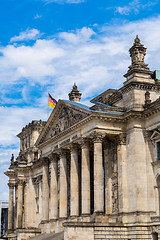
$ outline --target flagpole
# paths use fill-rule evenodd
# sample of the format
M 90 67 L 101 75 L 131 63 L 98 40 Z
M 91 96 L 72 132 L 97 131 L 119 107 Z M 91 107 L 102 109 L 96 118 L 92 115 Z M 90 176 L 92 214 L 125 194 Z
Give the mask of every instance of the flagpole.
M 49 91 L 48 93 L 48 119 L 49 117 Z

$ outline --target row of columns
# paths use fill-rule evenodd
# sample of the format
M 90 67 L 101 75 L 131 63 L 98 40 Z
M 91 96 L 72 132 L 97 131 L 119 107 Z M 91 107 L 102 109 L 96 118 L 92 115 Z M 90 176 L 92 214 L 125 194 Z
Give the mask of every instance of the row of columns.
M 8 229 L 9 231 L 14 229 L 15 228 L 22 228 L 22 224 L 23 208 L 23 188 L 24 180 L 19 179 L 17 183 L 9 182 L 8 187 L 9 185 L 9 201 L 8 218 Z M 16 205 L 14 206 L 14 188 L 15 188 L 15 201 Z M 14 216 L 14 212 L 15 212 L 15 219 Z M 14 219 L 14 221 L 13 222 L 13 217 Z M 15 209 L 14 211 L 14 207 L 15 207 Z M 17 204 L 16 202 L 17 200 Z
M 53 154 L 50 160 L 50 169 L 51 173 L 50 178 L 50 185 L 48 176 L 49 174 L 49 168 L 48 161 L 43 160 L 43 164 L 42 193 L 42 222 L 46 222 L 50 220 L 63 219 L 68 217 L 67 209 L 68 197 L 67 193 L 68 191 L 67 187 L 68 183 L 67 174 L 67 156 L 65 150 L 61 150 L 59 153 L 59 188 L 58 185 L 58 162 L 57 158 Z M 77 145 L 73 144 L 72 145 L 70 153 L 70 216 L 75 217 L 79 216 L 80 204 L 79 196 L 81 195 L 81 214 L 86 216 L 91 214 L 91 187 L 90 148 L 90 144 L 88 140 L 84 138 L 81 142 L 81 188 L 79 186 L 79 171 L 78 173 L 79 165 L 78 150 Z M 93 139 L 93 157 L 94 161 L 93 162 L 94 166 L 93 167 L 94 171 L 93 175 L 94 181 L 94 213 L 104 213 L 104 179 L 103 158 L 102 143 L 103 138 L 100 134 Z M 23 180 L 18 180 L 16 187 L 15 196 L 17 200 L 17 205 L 15 217 L 15 228 L 22 228 L 23 204 Z M 8 219 L 9 221 L 8 225 L 9 229 L 13 229 L 13 213 L 14 191 L 14 184 L 9 183 L 9 215 Z M 110 212 L 107 210 L 108 214 Z M 81 194 L 79 191 L 81 190 Z
M 59 176 L 60 185 L 59 192 L 59 214 L 58 211 L 58 189 L 57 166 L 58 162 L 56 158 L 52 157 L 51 160 L 51 165 L 50 198 L 50 215 L 49 212 L 49 184 L 47 180 L 47 166 L 43 165 L 43 219 L 41 220 L 46 221 L 52 219 L 56 220 L 59 216 L 60 219 L 67 218 L 67 204 L 68 200 L 67 191 L 67 158 L 65 150 L 61 150 L 59 154 L 60 173 Z M 94 139 L 94 212 L 100 213 L 104 212 L 104 194 L 103 187 L 104 189 L 103 178 L 103 167 L 102 144 L 102 138 L 99 136 Z M 90 215 L 90 157 L 89 142 L 83 140 L 81 147 L 81 200 L 82 205 L 81 214 L 84 215 Z M 76 145 L 72 145 L 70 153 L 70 190 L 70 216 L 73 217 L 79 216 L 79 183 L 78 160 L 78 149 Z

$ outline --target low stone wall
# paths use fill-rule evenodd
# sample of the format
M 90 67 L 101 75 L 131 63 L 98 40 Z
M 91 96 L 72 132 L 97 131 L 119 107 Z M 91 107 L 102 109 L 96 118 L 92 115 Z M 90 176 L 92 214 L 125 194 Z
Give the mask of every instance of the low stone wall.
M 16 231 L 17 235 L 17 240 L 26 240 L 34 237 L 40 234 L 41 234 L 41 230 L 37 229 L 19 229 Z
M 117 240 L 122 239 L 126 240 L 139 239 L 144 240 L 142 239 L 149 240 L 153 239 L 151 233 L 151 231 L 149 227 L 107 227 L 109 226 L 103 227 L 99 227 L 99 226 L 94 228 L 94 238 L 95 240 L 108 239 L 108 240 L 111 239 Z
M 158 239 L 158 232 L 154 234 L 154 225 L 150 224 L 146 225 L 142 224 L 132 224 L 129 226 L 116 224 L 113 226 L 101 223 L 65 223 L 64 226 L 65 229 L 64 240 L 85 240 L 83 239 L 90 240 L 107 240 L 105 239 L 112 240 L 110 239 L 119 240 L 132 240 L 136 239 L 143 240 L 156 240 L 160 239 L 160 233 Z M 160 229 L 160 224 L 158 228 Z M 157 237 L 154 236 L 157 234 Z
M 65 228 L 64 235 L 64 240 L 94 240 L 94 228 L 92 227 L 81 227 L 77 226 L 79 227 L 71 227 Z

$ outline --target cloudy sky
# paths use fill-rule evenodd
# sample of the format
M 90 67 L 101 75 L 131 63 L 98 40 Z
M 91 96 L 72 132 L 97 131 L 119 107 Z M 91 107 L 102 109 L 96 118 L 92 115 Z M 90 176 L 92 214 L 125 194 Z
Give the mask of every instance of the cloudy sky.
M 55 99 L 68 99 L 68 94 L 71 90 L 73 83 L 76 82 L 80 91 L 82 92 L 82 102 L 87 103 L 93 97 L 109 88 L 117 88 L 121 87 L 124 81 L 124 76 L 130 63 L 130 58 L 128 52 L 137 33 L 142 42 L 147 48 L 146 62 L 152 70 L 156 70 L 160 69 L 160 64 L 159 60 L 160 52 L 160 5 L 159 0 L 135 0 L 131 1 L 123 0 L 19 0 L 0 0 L 0 92 L 0 181 L 1 185 L 0 190 L 0 200 L 8 200 L 8 195 L 7 178 L 3 174 L 7 169 L 9 165 L 11 154 L 17 155 L 19 147 L 19 142 L 16 136 L 24 126 L 33 120 L 47 120 L 48 96 L 48 90 Z

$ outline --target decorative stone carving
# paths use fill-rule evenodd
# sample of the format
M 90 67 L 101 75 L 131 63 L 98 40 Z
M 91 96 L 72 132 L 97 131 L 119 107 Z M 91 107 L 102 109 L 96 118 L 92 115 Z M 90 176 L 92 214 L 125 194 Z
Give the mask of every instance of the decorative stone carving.
M 134 42 L 133 46 L 129 50 L 132 62 L 132 64 L 129 68 L 131 69 L 137 67 L 135 68 L 140 68 L 149 70 L 148 65 L 144 63 L 144 58 L 146 54 L 146 48 L 140 43 L 140 39 L 138 37 L 138 35 L 137 35 L 134 41 Z
M 50 137 L 56 136 L 57 135 L 63 131 L 70 127 L 76 123 L 80 121 L 86 117 L 87 117 L 87 114 L 67 107 L 65 105 L 62 110 L 58 118 L 58 121 L 55 122 L 52 129 L 50 131 Z
M 150 96 L 150 92 L 148 91 L 146 91 L 145 94 L 145 105 L 152 103 L 151 102 Z
M 8 184 L 9 188 L 12 188 L 13 189 L 15 185 L 14 183 L 9 182 Z
M 69 100 L 71 101 L 75 101 L 79 102 L 81 98 L 81 94 L 82 95 L 77 88 L 77 85 L 74 83 L 72 91 L 69 93 Z
M 96 143 L 101 142 L 101 144 L 105 136 L 106 135 L 102 133 L 92 132 L 94 133 L 90 136 L 93 138 L 93 142 Z
M 147 131 L 148 130 L 143 130 L 143 134 L 145 142 L 147 142 L 151 140 L 151 134 L 152 136 L 151 132 Z
M 117 141 L 119 145 L 126 145 L 126 133 L 122 133 L 118 135 Z
M 91 139 L 85 138 L 81 138 L 79 142 L 78 142 L 81 146 L 83 148 L 89 148 L 92 144 L 90 140 Z
M 41 184 L 42 182 L 42 175 L 40 175 L 37 177 L 32 179 L 35 191 L 35 197 L 37 210 L 37 214 L 39 211 L 39 197 L 41 196 L 39 196 Z
M 18 185 L 19 185 L 23 186 L 25 182 L 25 180 L 23 179 L 18 179 Z
M 132 62 L 132 63 L 129 67 L 129 68 L 128 72 L 124 75 L 124 77 L 128 77 L 134 70 L 138 71 L 137 70 L 143 71 L 149 73 L 150 71 L 147 64 L 144 63 L 144 58 L 146 54 L 146 48 L 140 43 L 140 39 L 138 37 L 138 35 L 137 35 L 134 41 L 134 42 L 133 46 L 129 49 L 130 55 Z
M 110 154 L 112 154 L 111 169 L 112 175 L 111 179 L 112 177 L 112 213 L 116 213 L 117 215 L 118 211 L 118 171 L 117 154 L 117 145 L 116 141 L 112 141 L 114 142 L 110 142 Z

